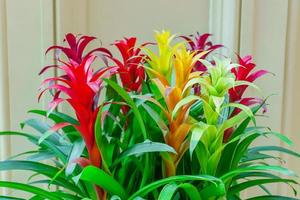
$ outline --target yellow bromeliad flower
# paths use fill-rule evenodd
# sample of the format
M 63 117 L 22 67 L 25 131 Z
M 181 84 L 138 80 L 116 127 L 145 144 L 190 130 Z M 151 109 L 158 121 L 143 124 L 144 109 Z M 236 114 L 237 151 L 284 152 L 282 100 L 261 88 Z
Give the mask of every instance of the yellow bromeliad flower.
M 148 57 L 147 61 L 150 66 L 151 67 L 147 70 L 151 72 L 152 76 L 159 78 L 161 82 L 165 85 L 169 83 L 170 83 L 171 78 L 172 74 L 172 69 L 174 52 L 178 45 L 172 46 L 171 45 L 172 40 L 174 39 L 175 35 L 170 35 L 172 34 L 168 31 L 164 31 L 160 32 L 156 31 L 155 36 L 159 52 L 157 54 L 150 50 L 151 49 L 144 48 L 148 55 Z
M 175 74 L 175 87 L 182 89 L 186 82 L 189 80 L 191 71 L 192 71 L 193 65 L 193 58 L 195 53 L 192 53 L 189 51 L 183 46 L 184 47 L 180 48 L 176 51 L 175 52 L 174 64 Z

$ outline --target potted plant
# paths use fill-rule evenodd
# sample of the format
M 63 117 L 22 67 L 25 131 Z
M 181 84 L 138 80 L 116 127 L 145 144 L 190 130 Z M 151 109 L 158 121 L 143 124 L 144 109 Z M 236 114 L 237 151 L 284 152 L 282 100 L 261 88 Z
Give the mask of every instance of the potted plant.
M 50 92 L 52 98 L 47 110 L 30 110 L 29 113 L 41 117 L 37 119 L 33 118 L 22 123 L 21 127 L 27 126 L 36 130 L 32 133 L 13 131 L 2 131 L 0 135 L 16 135 L 27 139 L 37 147 L 31 151 L 24 152 L 0 163 L 0 171 L 19 170 L 30 171 L 34 173 L 26 183 L 0 181 L 0 187 L 23 191 L 30 194 L 32 200 L 43 199 L 57 200 L 62 199 L 89 199 L 94 200 L 119 199 L 123 200 L 154 199 L 164 200 L 173 199 L 211 200 L 220 199 L 242 199 L 241 193 L 255 186 L 265 194 L 249 198 L 253 200 L 266 199 L 295 199 L 272 194 L 265 185 L 272 183 L 280 183 L 289 185 L 292 192 L 297 193 L 293 186 L 298 183 L 295 174 L 282 166 L 280 161 L 275 165 L 270 164 L 268 160 L 282 160 L 270 152 L 277 151 L 299 157 L 299 154 L 281 146 L 254 146 L 253 142 L 262 137 L 274 137 L 289 145 L 293 144 L 287 137 L 266 127 L 256 125 L 256 118 L 266 111 L 266 99 L 258 97 L 248 97 L 244 93 L 249 86 L 259 91 L 260 89 L 252 82 L 270 72 L 262 69 L 257 69 L 250 56 L 241 57 L 237 55 L 237 60 L 214 54 L 215 49 L 224 48 L 220 44 L 214 45 L 209 39 L 210 34 L 183 36 L 176 37 L 167 31 L 155 32 L 155 42 L 137 44 L 137 38 L 133 37 L 115 41 L 111 47 L 119 52 L 119 56 L 114 55 L 111 50 L 101 47 L 86 51 L 87 46 L 96 37 L 68 34 L 65 38 L 66 46 L 52 46 L 46 51 L 56 51 L 55 63 L 42 69 L 40 74 L 45 74 L 50 68 L 59 71 L 59 76 L 47 78 L 42 82 L 38 99 L 46 92 Z M 69 114 L 58 111 L 62 103 L 69 105 L 75 113 Z M 17 197 L 3 197 L 5 199 L 21 199 Z

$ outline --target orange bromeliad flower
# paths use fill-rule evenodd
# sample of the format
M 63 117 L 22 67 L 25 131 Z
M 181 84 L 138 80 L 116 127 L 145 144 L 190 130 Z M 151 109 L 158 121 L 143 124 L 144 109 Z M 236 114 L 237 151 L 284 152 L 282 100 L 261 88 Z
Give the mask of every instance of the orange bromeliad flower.
M 149 74 L 153 81 L 159 89 L 167 107 L 164 111 L 167 117 L 169 125 L 169 130 L 164 136 L 166 143 L 174 148 L 177 153 L 177 155 L 172 154 L 164 158 L 166 170 L 165 168 L 165 176 L 173 176 L 176 172 L 176 168 L 181 158 L 188 148 L 188 143 L 187 136 L 192 126 L 189 116 L 189 110 L 194 101 L 184 102 L 184 98 L 190 95 L 191 88 L 186 88 L 186 84 L 194 77 L 198 75 L 201 72 L 193 72 L 193 68 L 197 61 L 207 52 L 203 52 L 195 56 L 195 52 L 188 51 L 183 43 L 173 46 L 169 45 L 174 37 L 168 32 L 163 31 L 162 33 L 156 33 L 156 36 L 160 54 L 158 55 L 148 49 L 147 48 L 149 68 L 147 68 Z M 170 76 L 174 72 L 174 81 Z

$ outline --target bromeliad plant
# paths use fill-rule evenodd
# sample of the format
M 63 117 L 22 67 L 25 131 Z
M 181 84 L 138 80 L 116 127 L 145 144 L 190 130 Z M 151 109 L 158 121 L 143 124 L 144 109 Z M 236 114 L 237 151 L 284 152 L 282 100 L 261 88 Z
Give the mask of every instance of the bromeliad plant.
M 14 190 L 20 190 L 31 195 L 30 199 L 87 199 L 95 200 L 118 199 L 124 200 L 153 199 L 165 200 L 172 199 L 212 200 L 223 199 L 244 199 L 243 192 L 253 187 L 261 190 L 260 194 L 248 199 L 295 199 L 272 194 L 266 184 L 275 183 L 287 184 L 296 195 L 297 178 L 295 174 L 282 166 L 283 161 L 272 152 L 286 153 L 296 157 L 300 155 L 286 148 L 278 146 L 256 146 L 252 143 L 260 138 L 274 137 L 291 146 L 291 141 L 283 135 L 263 126 L 255 126 L 259 111 L 266 112 L 266 99 L 244 96 L 245 91 L 249 86 L 259 91 L 253 82 L 258 78 L 268 73 L 266 70 L 257 70 L 251 56 L 241 57 L 237 55 L 237 63 L 228 58 L 213 53 L 223 45 L 214 45 L 209 39 L 209 34 L 190 36 L 176 36 L 167 31 L 155 32 L 156 41 L 138 45 L 135 36 L 115 41 L 112 45 L 121 56 L 116 56 L 108 49 L 100 47 L 85 53 L 85 47 L 96 38 L 87 36 L 66 35 L 67 46 L 52 46 L 47 51 L 56 51 L 56 64 L 42 68 L 41 75 L 52 68 L 57 71 L 58 76 L 45 79 L 42 84 L 39 99 L 49 90 L 52 98 L 47 110 L 30 110 L 29 113 L 41 116 L 41 120 L 33 118 L 21 123 L 22 128 L 26 126 L 35 129 L 37 133 L 3 131 L 1 135 L 14 135 L 25 137 L 38 148 L 16 155 L 5 161 L 0 162 L 0 171 L 17 170 L 32 171 L 33 175 L 29 176 L 26 183 L 0 181 L 0 186 Z M 70 114 L 60 112 L 61 106 L 68 104 L 74 112 Z M 22 199 L 22 198 L 0 196 L 5 199 Z

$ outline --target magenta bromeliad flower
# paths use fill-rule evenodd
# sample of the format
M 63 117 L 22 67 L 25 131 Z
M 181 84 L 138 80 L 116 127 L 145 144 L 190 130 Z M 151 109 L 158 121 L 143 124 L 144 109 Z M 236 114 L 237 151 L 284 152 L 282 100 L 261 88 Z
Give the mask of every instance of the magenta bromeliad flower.
M 255 69 L 256 65 L 252 60 L 252 56 L 249 55 L 242 58 L 238 55 L 238 59 L 239 63 L 240 66 L 231 70 L 234 75 L 236 76 L 236 80 L 239 81 L 246 81 L 252 83 L 257 79 L 262 76 L 270 72 L 267 72 L 269 71 L 263 69 L 252 72 Z M 246 106 L 250 106 L 256 104 L 262 104 L 263 100 L 259 98 L 255 97 L 243 97 L 243 96 L 245 92 L 248 87 L 248 85 L 241 85 L 230 89 L 229 92 L 229 101 L 232 102 L 236 102 L 242 104 Z M 233 131 L 233 127 L 225 131 L 224 137 L 224 141 L 227 141 L 228 139 L 231 135 Z M 237 115 L 240 111 L 241 113 L 241 109 L 237 108 L 235 108 L 232 113 L 230 117 Z M 266 112 L 266 108 L 267 107 L 263 106 L 263 112 Z
M 223 45 L 219 44 L 214 45 L 211 41 L 208 40 L 211 35 L 211 34 L 206 33 L 201 35 L 197 32 L 195 35 L 185 36 L 179 36 L 184 39 L 185 39 L 188 43 L 190 47 L 190 50 L 194 52 L 200 53 L 204 51 L 205 51 L 209 52 L 201 58 L 204 59 L 209 55 L 209 53 L 219 48 L 223 47 Z M 199 61 L 195 64 L 194 71 L 206 71 L 206 67 Z
M 78 38 L 71 34 L 67 34 L 66 37 L 69 47 L 55 46 L 50 47 L 47 52 L 52 49 L 58 49 L 63 51 L 68 58 L 70 62 L 64 62 L 57 58 L 61 64 L 51 66 L 47 66 L 39 73 L 41 74 L 51 67 L 61 70 L 64 74 L 59 77 L 51 77 L 43 81 L 42 86 L 47 85 L 45 89 L 39 94 L 39 100 L 45 91 L 54 89 L 55 91 L 53 98 L 49 105 L 49 110 L 51 111 L 64 101 L 68 102 L 74 110 L 79 124 L 74 126 L 80 133 L 84 140 L 88 151 L 90 164 L 97 166 L 101 166 L 101 153 L 98 149 L 95 139 L 94 128 L 99 108 L 98 101 L 99 94 L 103 86 L 103 82 L 102 78 L 107 77 L 114 71 L 115 67 L 108 67 L 102 68 L 98 71 L 94 71 L 91 66 L 96 57 L 92 52 L 101 51 L 107 54 L 106 49 L 101 48 L 95 49 L 83 56 L 84 49 L 87 45 L 95 37 L 82 36 Z M 52 128 L 54 131 L 70 124 L 65 123 L 62 124 L 58 124 Z M 66 96 L 66 98 L 60 96 L 63 92 Z
M 61 50 L 66 56 L 69 60 L 70 63 L 76 64 L 80 64 L 83 60 L 84 58 L 89 56 L 96 52 L 100 52 L 108 54 L 110 54 L 111 53 L 104 48 L 102 48 L 102 47 L 94 49 L 84 55 L 84 51 L 88 44 L 92 41 L 96 39 L 96 37 L 88 36 L 82 35 L 84 36 L 77 37 L 73 34 L 72 33 L 68 33 L 65 37 L 64 42 L 67 42 L 69 47 L 59 46 L 55 45 L 48 48 L 46 52 L 46 54 L 50 51 L 55 49 L 56 50 Z
M 257 79 L 262 76 L 270 72 L 267 72 L 269 71 L 263 69 L 259 70 L 253 72 L 256 66 L 252 61 L 252 56 L 249 55 L 242 58 L 238 55 L 239 65 L 241 65 L 237 68 L 233 68 L 231 73 L 235 74 L 237 82 L 238 81 L 246 81 L 252 83 Z M 246 90 L 248 86 L 249 85 L 241 85 L 230 89 L 229 92 L 229 101 L 232 102 L 238 102 L 244 105 L 249 106 L 258 103 L 262 103 L 262 100 L 258 98 L 250 97 L 243 98 L 243 95 Z M 240 109 L 236 109 L 233 114 L 237 114 L 239 110 Z

